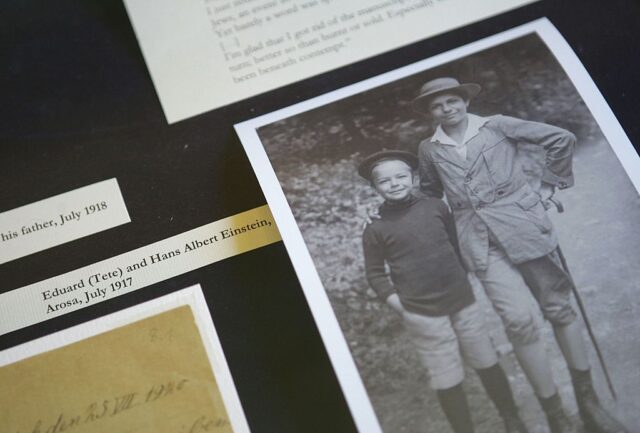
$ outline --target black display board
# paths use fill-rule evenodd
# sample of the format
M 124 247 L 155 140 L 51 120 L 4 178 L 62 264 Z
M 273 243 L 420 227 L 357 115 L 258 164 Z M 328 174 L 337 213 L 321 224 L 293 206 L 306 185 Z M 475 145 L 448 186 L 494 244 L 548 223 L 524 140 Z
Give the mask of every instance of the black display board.
M 100 261 L 266 203 L 242 147 L 233 131 L 233 124 L 304 100 L 542 17 L 548 17 L 569 42 L 603 94 L 633 143 L 640 143 L 640 112 L 635 105 L 640 98 L 640 42 L 636 32 L 640 17 L 640 3 L 633 1 L 543 1 L 281 88 L 168 126 L 125 10 L 119 1 L 90 2 L 67 0 L 55 2 L 13 1 L 2 4 L 2 115 L 0 119 L 0 174 L 0 212 L 109 178 L 117 178 L 131 217 L 130 223 L 1 265 L 0 269 L 1 293 Z M 276 243 L 134 292 L 0 337 L 1 350 L 199 282 L 203 287 L 252 431 L 257 432 L 350 432 L 356 430 L 282 242 Z

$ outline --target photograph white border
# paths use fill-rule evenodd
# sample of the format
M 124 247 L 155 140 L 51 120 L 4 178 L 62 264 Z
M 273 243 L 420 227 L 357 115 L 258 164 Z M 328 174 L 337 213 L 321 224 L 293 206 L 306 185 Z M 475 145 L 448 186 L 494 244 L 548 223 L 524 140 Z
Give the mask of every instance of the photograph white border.
M 243 145 L 270 207 L 320 333 L 358 430 L 364 433 L 376 433 L 382 431 L 350 351 L 299 228 L 265 150 L 257 133 L 258 128 L 301 113 L 432 68 L 535 32 L 548 47 L 562 67 L 592 114 L 637 191 L 640 191 L 640 159 L 611 109 L 571 47 L 548 19 L 542 18 L 429 58 L 270 113 L 235 125 L 236 131 Z
M 243 410 L 219 339 L 210 313 L 200 285 L 195 285 L 134 306 L 31 341 L 0 352 L 0 367 L 15 363 L 30 357 L 60 348 L 156 315 L 184 305 L 190 306 L 222 398 L 234 433 L 249 433 L 250 430 Z

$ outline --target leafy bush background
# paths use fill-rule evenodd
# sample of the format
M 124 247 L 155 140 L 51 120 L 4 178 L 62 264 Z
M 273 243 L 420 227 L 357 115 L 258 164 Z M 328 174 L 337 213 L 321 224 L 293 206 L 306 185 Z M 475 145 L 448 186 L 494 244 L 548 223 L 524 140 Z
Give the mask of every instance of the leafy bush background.
M 428 378 L 419 365 L 410 343 L 404 335 L 400 321 L 392 311 L 378 301 L 366 282 L 361 247 L 363 220 L 367 207 L 380 202 L 375 193 L 356 173 L 357 164 L 368 154 L 384 148 L 398 148 L 416 152 L 419 142 L 434 132 L 429 120 L 411 110 L 411 101 L 423 83 L 439 76 L 455 76 L 462 82 L 478 82 L 484 90 L 471 103 L 469 111 L 481 115 L 503 114 L 557 125 L 573 131 L 581 142 L 590 141 L 600 133 L 591 116 L 569 79 L 543 42 L 535 35 L 529 35 L 467 57 L 263 127 L 258 131 L 308 247 L 378 416 L 386 431 L 426 431 L 425 418 L 429 423 L 429 431 L 449 431 L 433 395 L 428 389 Z M 472 378 L 466 386 L 476 423 L 490 431 L 500 425 L 476 379 Z M 539 149 L 523 146 L 521 150 L 523 168 L 535 183 L 541 171 L 541 157 Z

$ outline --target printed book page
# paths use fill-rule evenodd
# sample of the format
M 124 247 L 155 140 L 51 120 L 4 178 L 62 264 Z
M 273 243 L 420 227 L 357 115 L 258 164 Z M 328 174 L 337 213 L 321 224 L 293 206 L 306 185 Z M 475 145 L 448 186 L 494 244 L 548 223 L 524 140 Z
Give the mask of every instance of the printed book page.
M 407 0 L 401 1 L 339 0 L 200 0 L 176 1 L 125 0 L 126 5 L 167 119 L 171 123 L 349 64 L 529 3 L 534 0 Z

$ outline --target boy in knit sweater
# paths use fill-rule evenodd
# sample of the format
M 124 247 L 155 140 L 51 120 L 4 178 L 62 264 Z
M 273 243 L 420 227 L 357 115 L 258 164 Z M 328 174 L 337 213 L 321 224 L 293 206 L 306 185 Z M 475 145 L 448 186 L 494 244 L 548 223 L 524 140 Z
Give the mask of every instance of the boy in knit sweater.
M 441 199 L 416 197 L 413 192 L 418 159 L 411 153 L 400 151 L 382 151 L 369 156 L 360 164 L 358 171 L 385 200 L 379 210 L 380 217 L 367 225 L 363 234 L 363 246 L 367 279 L 380 298 L 399 314 L 416 347 L 421 363 L 428 370 L 431 386 L 436 392 L 444 413 L 456 433 L 473 433 L 473 426 L 462 384 L 464 374 L 463 359 L 477 371 L 484 387 L 504 420 L 506 432 L 527 432 L 517 410 L 508 381 L 498 362 L 497 356 L 484 325 L 482 314 L 477 305 L 465 271 L 460 263 L 454 223 L 446 205 Z

